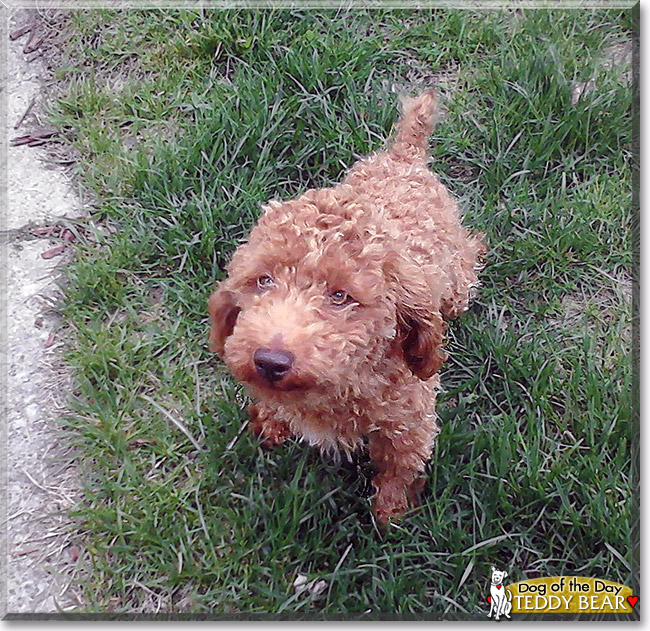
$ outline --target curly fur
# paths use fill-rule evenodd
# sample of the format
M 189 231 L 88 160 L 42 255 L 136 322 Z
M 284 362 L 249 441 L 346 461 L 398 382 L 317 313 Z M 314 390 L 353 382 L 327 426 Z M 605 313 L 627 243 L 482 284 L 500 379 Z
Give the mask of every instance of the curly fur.
M 219 354 L 236 378 L 244 383 L 256 403 L 250 406 L 251 427 L 270 447 L 294 435 L 324 450 L 354 451 L 367 439 L 369 454 L 376 470 L 374 512 L 381 523 L 406 512 L 439 431 L 434 411 L 439 371 L 447 356 L 443 349 L 446 321 L 467 309 L 484 245 L 480 234 L 471 234 L 461 226 L 457 206 L 437 177 L 428 170 L 426 148 L 435 110 L 435 95 L 431 91 L 403 102 L 403 113 L 392 146 L 357 163 L 338 187 L 310 191 L 288 202 L 270 201 L 246 243 L 235 252 L 224 279 L 208 301 L 211 319 L 210 348 Z M 292 354 L 292 368 L 280 379 L 271 382 L 257 368 L 253 356 L 258 348 Z

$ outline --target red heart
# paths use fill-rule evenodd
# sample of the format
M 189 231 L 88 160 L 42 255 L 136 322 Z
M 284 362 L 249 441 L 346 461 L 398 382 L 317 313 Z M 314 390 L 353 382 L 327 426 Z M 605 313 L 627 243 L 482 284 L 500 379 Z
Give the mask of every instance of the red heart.
M 487 599 L 488 603 L 492 604 L 491 603 L 491 596 L 487 596 Z
M 500 583 L 498 586 L 497 584 L 497 589 L 501 589 L 502 585 Z
M 632 608 L 636 605 L 639 599 L 638 597 L 634 596 L 629 596 L 627 599 Z

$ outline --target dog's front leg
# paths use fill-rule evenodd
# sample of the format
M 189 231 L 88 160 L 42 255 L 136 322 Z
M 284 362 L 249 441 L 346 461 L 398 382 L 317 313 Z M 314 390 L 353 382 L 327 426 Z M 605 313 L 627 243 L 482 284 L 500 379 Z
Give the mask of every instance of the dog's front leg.
M 369 435 L 369 454 L 377 472 L 372 482 L 376 490 L 373 509 L 376 517 L 382 523 L 386 523 L 392 518 L 398 517 L 408 510 L 410 501 L 413 505 L 424 483 L 423 472 L 427 461 L 431 454 L 434 434 L 424 431 L 421 426 L 415 431 L 401 426 L 388 433 L 377 431 Z
M 261 439 L 264 447 L 270 448 L 278 445 L 284 442 L 291 434 L 288 423 L 277 419 L 274 414 L 273 410 L 261 403 L 250 404 L 248 409 L 249 415 L 249 427 L 253 434 Z

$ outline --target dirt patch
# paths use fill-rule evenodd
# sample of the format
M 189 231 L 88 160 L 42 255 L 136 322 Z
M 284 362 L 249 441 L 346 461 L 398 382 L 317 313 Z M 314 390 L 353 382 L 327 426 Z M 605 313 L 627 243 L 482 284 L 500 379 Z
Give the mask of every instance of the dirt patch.
M 552 327 L 563 331 L 569 335 L 574 332 L 582 338 L 587 330 L 589 338 L 593 341 L 594 351 L 606 369 L 613 369 L 620 360 L 620 356 L 630 354 L 634 340 L 632 304 L 633 298 L 633 280 L 626 274 L 622 274 L 617 278 L 609 277 L 610 283 L 596 291 L 590 292 L 577 292 L 566 294 L 562 300 L 562 312 L 558 317 L 550 320 Z M 614 339 L 612 335 L 619 336 Z
M 627 85 L 631 84 L 634 76 L 633 69 L 633 62 L 635 42 L 630 40 L 615 43 L 605 48 L 599 66 L 606 70 L 614 68 L 620 68 L 620 73 L 619 80 L 622 84 Z M 574 82 L 572 85 L 572 104 L 576 104 L 580 99 L 596 89 L 596 78 L 595 76 L 584 82 Z
M 595 293 L 569 293 L 562 299 L 562 316 L 554 321 L 555 325 L 565 328 L 570 328 L 577 325 L 590 313 L 598 314 L 598 319 L 605 324 L 609 324 L 620 315 L 621 309 L 631 312 L 633 285 L 632 279 L 628 275 L 624 275 L 619 278 L 611 280 L 611 286 L 603 288 Z M 626 326 L 625 336 L 626 340 L 630 339 L 631 330 Z

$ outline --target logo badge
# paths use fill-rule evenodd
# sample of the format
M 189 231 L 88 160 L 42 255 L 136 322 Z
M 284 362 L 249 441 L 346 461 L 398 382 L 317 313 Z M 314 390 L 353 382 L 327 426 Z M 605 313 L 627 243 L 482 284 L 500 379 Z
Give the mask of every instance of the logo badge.
M 501 616 L 509 619 L 512 614 L 631 614 L 640 598 L 634 595 L 630 587 L 605 579 L 574 576 L 564 576 L 537 578 L 504 585 L 504 580 L 508 575 L 507 571 L 498 569 L 492 566 L 490 577 L 490 592 L 487 598 L 490 607 L 488 615 L 498 621 Z

